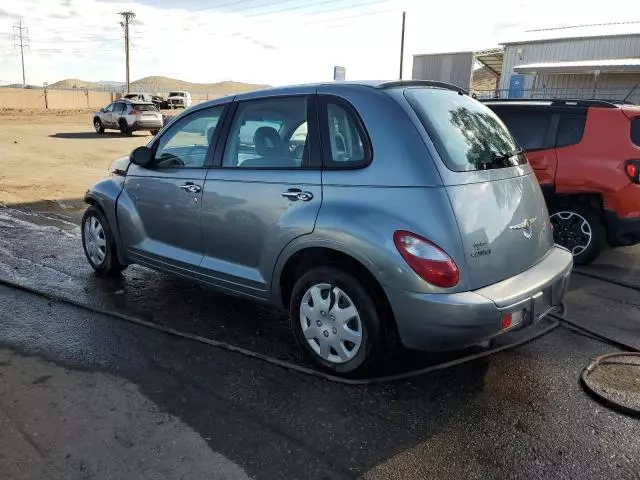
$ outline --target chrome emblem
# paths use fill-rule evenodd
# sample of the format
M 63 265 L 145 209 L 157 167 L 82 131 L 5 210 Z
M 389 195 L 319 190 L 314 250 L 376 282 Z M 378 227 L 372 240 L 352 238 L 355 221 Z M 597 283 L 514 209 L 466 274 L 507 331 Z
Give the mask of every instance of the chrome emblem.
M 528 239 L 532 237 L 533 229 L 533 225 L 534 227 L 537 217 L 533 217 L 525 220 L 518 224 L 509 226 L 509 230 L 523 230 L 523 235 Z

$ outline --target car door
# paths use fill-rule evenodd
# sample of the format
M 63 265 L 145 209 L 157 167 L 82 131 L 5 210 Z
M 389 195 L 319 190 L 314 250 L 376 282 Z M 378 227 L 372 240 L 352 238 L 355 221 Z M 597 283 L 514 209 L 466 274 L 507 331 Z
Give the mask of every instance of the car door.
M 103 109 L 100 113 L 100 118 L 103 125 L 103 126 L 107 126 L 110 127 L 111 125 L 111 118 L 113 110 L 114 109 L 116 104 L 112 103 Z
M 204 258 L 201 265 L 209 277 L 209 282 L 222 288 L 265 300 L 269 295 L 269 284 L 276 260 L 286 245 L 296 238 L 312 232 L 322 199 L 319 139 L 316 110 L 315 90 L 300 89 L 296 95 L 241 100 L 237 102 L 221 136 L 226 142 L 221 141 L 216 157 L 217 167 L 210 169 L 207 175 L 203 198 L 202 222 Z
M 128 170 L 123 191 L 118 201 L 117 210 L 119 224 L 126 254 L 134 262 L 192 277 L 201 262 L 203 253 L 201 231 L 201 199 L 207 168 L 211 165 L 219 121 L 226 107 L 219 105 L 196 111 L 179 119 L 150 145 L 154 156 L 151 166 L 145 168 L 132 164 Z

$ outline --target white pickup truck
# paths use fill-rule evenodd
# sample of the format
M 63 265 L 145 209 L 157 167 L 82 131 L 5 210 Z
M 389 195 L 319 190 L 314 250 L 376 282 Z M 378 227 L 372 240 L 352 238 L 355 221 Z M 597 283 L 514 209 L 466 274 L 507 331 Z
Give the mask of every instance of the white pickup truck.
M 167 101 L 169 108 L 176 108 L 180 107 L 183 108 L 187 108 L 191 106 L 192 102 L 191 96 L 189 92 L 183 91 L 171 91 L 168 96 Z

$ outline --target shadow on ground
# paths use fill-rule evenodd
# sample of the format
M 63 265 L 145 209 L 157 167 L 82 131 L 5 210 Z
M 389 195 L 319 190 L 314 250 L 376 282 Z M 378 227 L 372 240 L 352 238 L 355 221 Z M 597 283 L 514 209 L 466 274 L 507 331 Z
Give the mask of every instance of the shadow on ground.
M 147 132 L 135 132 L 131 135 L 123 135 L 118 131 L 113 131 L 106 131 L 101 134 L 94 132 L 89 131 L 85 132 L 62 132 L 50 135 L 48 136 L 52 138 L 71 139 L 85 139 L 92 140 L 110 138 L 130 138 L 133 136 L 153 136 Z

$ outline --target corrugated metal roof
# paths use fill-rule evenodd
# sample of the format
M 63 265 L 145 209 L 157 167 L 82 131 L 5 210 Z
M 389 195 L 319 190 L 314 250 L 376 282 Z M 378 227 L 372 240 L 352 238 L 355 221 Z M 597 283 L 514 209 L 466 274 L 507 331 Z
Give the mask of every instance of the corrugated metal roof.
M 521 73 L 534 73 L 538 72 L 557 73 L 593 73 L 597 71 L 604 73 L 635 73 L 640 72 L 640 58 L 629 58 L 627 59 L 611 59 L 597 60 L 567 61 L 525 64 L 514 66 L 514 71 Z
M 510 39 L 500 43 L 503 45 L 569 39 L 616 36 L 629 35 L 640 35 L 640 21 L 629 22 L 609 23 L 584 25 L 532 30 L 516 34 Z

